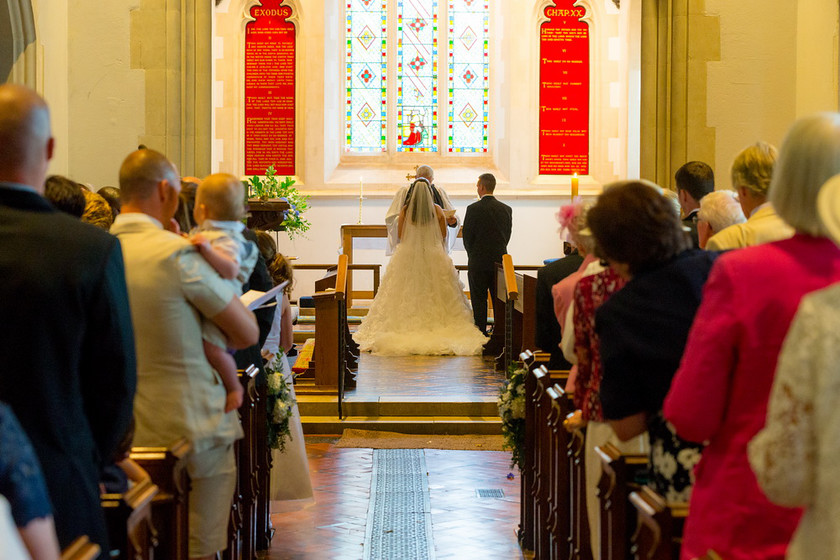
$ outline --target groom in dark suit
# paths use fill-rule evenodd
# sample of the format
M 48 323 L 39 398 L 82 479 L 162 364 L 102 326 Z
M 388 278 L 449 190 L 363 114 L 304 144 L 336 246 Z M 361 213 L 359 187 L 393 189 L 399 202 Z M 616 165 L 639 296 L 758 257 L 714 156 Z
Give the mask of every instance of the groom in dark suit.
M 493 195 L 496 183 L 495 177 L 488 172 L 479 176 L 476 186 L 480 200 L 469 205 L 466 211 L 463 228 L 463 241 L 468 257 L 468 278 L 475 325 L 483 332 L 486 332 L 487 314 L 487 296 L 488 290 L 494 301 L 496 296 L 495 263 L 501 262 L 502 257 L 507 251 L 507 244 L 510 239 L 512 227 L 512 209 L 496 199 Z

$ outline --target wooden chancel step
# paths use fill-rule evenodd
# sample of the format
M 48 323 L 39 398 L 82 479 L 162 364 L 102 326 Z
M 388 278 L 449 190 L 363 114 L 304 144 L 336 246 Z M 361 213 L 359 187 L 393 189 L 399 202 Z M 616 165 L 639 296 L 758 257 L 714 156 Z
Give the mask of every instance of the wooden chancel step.
M 365 401 L 349 399 L 343 402 L 344 420 L 338 420 L 335 397 L 312 395 L 299 395 L 298 402 L 304 433 L 309 434 L 339 434 L 345 429 L 358 429 L 388 431 L 410 434 L 425 434 L 454 435 L 477 434 L 484 435 L 501 434 L 501 425 L 495 397 L 444 397 L 384 396 Z

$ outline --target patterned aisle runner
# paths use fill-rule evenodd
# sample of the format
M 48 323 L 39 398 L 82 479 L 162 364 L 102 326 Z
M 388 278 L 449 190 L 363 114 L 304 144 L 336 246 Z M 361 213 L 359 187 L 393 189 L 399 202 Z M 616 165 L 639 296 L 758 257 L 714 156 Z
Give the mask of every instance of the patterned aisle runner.
M 421 559 L 434 559 L 434 548 L 432 535 L 428 479 L 423 449 L 376 449 L 373 453 L 373 470 L 371 484 L 371 493 L 366 532 L 364 556 L 365 560 Z

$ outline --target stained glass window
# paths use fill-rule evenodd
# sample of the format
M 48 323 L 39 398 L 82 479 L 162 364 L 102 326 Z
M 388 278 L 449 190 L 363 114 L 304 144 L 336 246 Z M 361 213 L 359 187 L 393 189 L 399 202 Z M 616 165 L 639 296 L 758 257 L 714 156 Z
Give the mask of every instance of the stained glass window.
M 448 152 L 486 152 L 488 145 L 488 119 L 489 51 L 488 47 L 489 25 L 489 13 L 487 0 L 449 0 L 448 18 L 449 22 L 448 37 L 449 54 L 448 63 Z
M 387 18 L 386 0 L 347 0 L 346 13 L 346 150 L 359 152 L 386 151 L 386 126 Z
M 397 129 L 397 151 L 437 151 L 438 125 L 438 103 L 437 0 L 399 0 L 397 7 Z
M 346 152 L 437 152 L 441 150 L 455 154 L 488 152 L 489 102 L 489 0 L 389 0 L 346 0 Z M 441 29 L 439 19 L 448 22 Z M 439 83 L 446 86 L 441 94 Z M 444 109 L 439 108 L 443 97 Z

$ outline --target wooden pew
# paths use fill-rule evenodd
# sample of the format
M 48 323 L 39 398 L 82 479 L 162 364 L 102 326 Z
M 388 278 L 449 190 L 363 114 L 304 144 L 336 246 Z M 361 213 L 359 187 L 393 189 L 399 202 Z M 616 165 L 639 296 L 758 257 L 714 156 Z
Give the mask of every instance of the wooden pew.
M 257 394 L 255 378 L 259 371 L 256 366 L 252 365 L 245 370 L 239 372 L 239 378 L 244 390 L 243 402 L 239 410 L 244 436 L 234 444 L 237 466 L 237 483 L 231 510 L 228 532 L 228 548 L 222 556 L 233 560 L 244 558 L 251 559 L 256 557 L 257 542 L 257 512 L 258 482 L 257 451 L 256 404 Z
M 635 482 L 647 476 L 647 456 L 639 454 L 624 455 L 613 445 L 608 443 L 604 446 L 594 448 L 600 459 L 602 472 L 598 487 L 601 526 L 600 543 L 602 560 L 627 560 L 630 556 L 630 535 L 636 524 L 635 508 L 630 507 L 629 498 L 631 492 L 637 490 L 641 487 Z
M 84 536 L 78 538 L 65 549 L 61 554 L 61 560 L 95 560 L 100 555 L 100 545 L 90 542 L 88 536 Z
M 528 374 L 525 381 L 526 415 L 525 455 L 523 477 L 523 492 L 521 502 L 521 527 L 522 548 L 527 551 L 534 551 L 537 558 L 549 558 L 552 539 L 547 523 L 552 503 L 563 503 L 562 497 L 550 500 L 552 488 L 552 467 L 554 459 L 552 452 L 552 434 L 549 422 L 562 422 L 562 418 L 552 418 L 553 405 L 547 389 L 556 383 L 564 384 L 568 373 L 555 372 L 551 373 L 543 366 L 539 366 Z M 554 471 L 556 476 L 562 477 L 562 473 L 555 464 Z M 561 531 L 568 530 L 568 524 L 559 524 Z M 563 488 L 562 483 L 558 483 L 557 489 Z
M 496 361 L 497 369 L 504 370 L 509 366 L 514 357 L 524 350 L 536 348 L 536 277 L 515 272 L 511 255 L 504 255 L 501 267 L 497 267 L 496 283 L 497 282 L 496 299 L 493 303 L 494 315 L 493 333 L 484 350 L 484 355 L 497 355 Z M 535 267 L 520 267 L 524 269 L 530 269 Z
M 573 404 L 561 385 L 556 383 L 546 389 L 546 395 L 549 400 L 551 411 L 547 419 L 546 426 L 548 433 L 548 445 L 547 454 L 549 463 L 548 482 L 547 516 L 544 520 L 545 529 L 549 536 L 549 550 L 550 558 L 566 558 L 572 539 L 574 523 L 571 515 L 573 511 L 569 506 L 571 502 L 571 477 L 570 464 L 567 459 L 568 449 L 572 444 L 570 435 L 564 427 L 563 422 L 573 410 Z
M 188 510 L 189 480 L 185 464 L 185 458 L 191 450 L 191 444 L 183 437 L 168 447 L 133 447 L 130 457 L 149 473 L 152 481 L 158 488 L 158 492 L 152 500 L 152 521 L 158 540 L 155 557 L 168 559 L 179 560 L 188 558 Z
M 111 558 L 118 558 L 122 560 L 150 560 L 154 557 L 153 548 L 158 546 L 157 533 L 152 522 L 152 501 L 158 493 L 158 488 L 150 479 L 138 483 L 122 494 L 107 493 L 101 495 L 101 503 L 105 516 L 111 550 Z M 118 556 L 113 554 L 118 550 Z
M 665 499 L 647 486 L 643 486 L 638 490 L 630 493 L 630 502 L 635 509 L 637 517 L 636 531 L 631 538 L 631 551 L 635 558 L 650 560 L 679 560 L 681 537 L 688 512 L 688 504 L 684 503 L 673 504 L 666 504 Z
M 345 294 L 347 284 L 348 256 L 340 254 L 336 274 L 315 283 L 317 292 L 313 296 L 316 310 L 315 345 L 313 360 L 314 372 L 313 384 L 309 386 L 302 384 L 295 391 L 302 395 L 308 393 L 339 394 L 339 416 L 342 417 L 341 404 L 345 387 L 355 387 L 355 379 L 347 362 L 355 362 L 358 357 L 358 348 L 350 337 L 347 322 Z M 332 283 L 332 291 L 326 287 Z
M 570 533 L 569 540 L 569 558 L 573 560 L 592 560 L 591 545 L 588 522 L 586 498 L 585 469 L 584 461 L 585 455 L 585 429 L 577 428 L 572 431 L 568 440 L 567 455 L 569 474 Z M 570 416 L 574 411 L 573 404 L 568 410 Z
M 534 485 L 535 467 L 534 463 L 536 430 L 535 423 L 535 411 L 536 379 L 532 374 L 533 370 L 540 365 L 536 361 L 534 356 L 530 351 L 526 351 L 520 356 L 524 366 L 530 371 L 526 377 L 524 385 L 526 403 L 524 449 L 524 454 L 520 480 L 521 486 L 520 497 L 520 523 L 518 533 L 519 546 L 525 551 L 533 552 L 534 548 L 534 509 L 532 505 L 532 489 Z
M 267 380 L 261 382 L 255 384 L 256 390 L 254 411 L 255 417 L 255 435 L 256 447 L 255 451 L 257 495 L 256 510 L 256 547 L 258 551 L 269 550 L 271 542 L 272 531 L 270 516 L 270 502 L 271 498 L 270 479 L 270 474 L 272 458 L 268 440 L 267 395 L 268 391 Z

